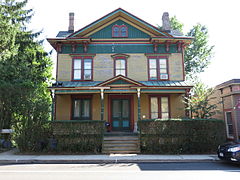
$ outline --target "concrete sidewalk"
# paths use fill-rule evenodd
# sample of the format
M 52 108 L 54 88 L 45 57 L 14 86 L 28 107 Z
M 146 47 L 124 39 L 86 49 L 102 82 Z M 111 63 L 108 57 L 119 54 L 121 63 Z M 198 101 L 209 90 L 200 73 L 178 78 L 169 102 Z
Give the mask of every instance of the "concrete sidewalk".
M 11 150 L 11 151 L 0 153 L 0 164 L 10 164 L 33 163 L 127 163 L 150 162 L 204 162 L 215 161 L 219 160 L 216 154 L 209 155 L 154 155 L 132 154 L 125 154 L 93 155 L 17 155 L 13 153 L 17 152 L 15 150 Z

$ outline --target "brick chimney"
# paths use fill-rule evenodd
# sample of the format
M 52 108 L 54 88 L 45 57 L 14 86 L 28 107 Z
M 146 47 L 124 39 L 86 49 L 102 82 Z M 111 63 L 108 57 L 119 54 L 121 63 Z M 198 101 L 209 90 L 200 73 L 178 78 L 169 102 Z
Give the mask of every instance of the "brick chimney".
M 68 32 L 73 33 L 74 31 L 74 14 L 75 13 L 71 12 L 69 14 L 69 23 Z
M 162 18 L 162 31 L 170 32 L 171 30 L 171 26 L 169 17 L 169 13 L 168 12 L 164 12 Z

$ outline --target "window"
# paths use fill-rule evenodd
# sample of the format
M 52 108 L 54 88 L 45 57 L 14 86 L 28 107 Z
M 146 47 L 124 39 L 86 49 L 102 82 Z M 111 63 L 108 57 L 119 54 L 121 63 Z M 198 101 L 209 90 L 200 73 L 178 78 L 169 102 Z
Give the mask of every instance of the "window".
M 168 70 L 168 65 L 167 58 L 165 57 L 151 57 L 148 59 L 149 69 L 149 80 L 167 80 L 169 79 Z
M 228 136 L 231 137 L 233 136 L 233 130 L 232 117 L 232 113 L 230 112 L 225 112 L 226 123 Z
M 169 97 L 161 96 L 162 97 L 155 96 L 157 97 L 154 96 L 150 97 L 150 115 L 151 119 L 155 119 L 159 118 L 164 119 L 168 119 L 169 117 Z
M 126 76 L 126 59 L 115 59 L 115 76 L 120 75 Z
M 128 30 L 126 25 L 114 25 L 112 28 L 112 37 L 128 37 Z
M 92 60 L 93 59 L 89 58 L 83 57 L 85 58 L 74 58 L 73 61 L 73 75 L 72 79 L 75 80 L 92 80 Z
M 72 107 L 73 105 L 72 119 L 75 120 L 90 120 L 91 118 L 91 99 L 89 98 L 73 98 L 73 99 L 72 103 L 73 101 Z

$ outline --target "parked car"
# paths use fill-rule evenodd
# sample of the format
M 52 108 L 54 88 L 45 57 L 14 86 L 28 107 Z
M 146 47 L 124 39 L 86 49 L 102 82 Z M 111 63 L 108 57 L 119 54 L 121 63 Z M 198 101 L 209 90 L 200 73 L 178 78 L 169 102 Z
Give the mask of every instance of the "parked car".
M 218 153 L 218 157 L 222 160 L 224 160 L 236 162 L 240 162 L 240 142 L 231 142 L 221 145 L 219 145 L 217 153 Z

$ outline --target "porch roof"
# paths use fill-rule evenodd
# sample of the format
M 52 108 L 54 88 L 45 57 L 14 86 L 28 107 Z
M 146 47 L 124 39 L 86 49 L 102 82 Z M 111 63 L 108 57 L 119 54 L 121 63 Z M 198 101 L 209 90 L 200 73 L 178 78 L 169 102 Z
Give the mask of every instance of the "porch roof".
M 59 81 L 53 85 L 50 89 L 54 89 L 71 88 L 82 88 L 80 89 L 87 87 L 85 88 L 95 87 L 99 87 L 100 84 L 105 81 Z M 143 85 L 143 87 L 163 87 L 176 87 L 183 88 L 183 87 L 187 88 L 191 88 L 193 86 L 184 81 L 136 81 Z M 119 85 L 121 85 L 120 83 Z

